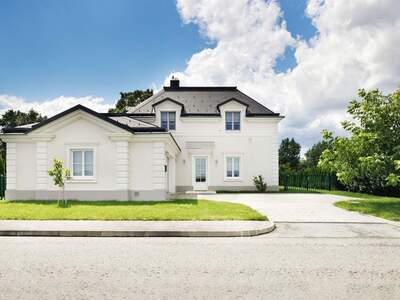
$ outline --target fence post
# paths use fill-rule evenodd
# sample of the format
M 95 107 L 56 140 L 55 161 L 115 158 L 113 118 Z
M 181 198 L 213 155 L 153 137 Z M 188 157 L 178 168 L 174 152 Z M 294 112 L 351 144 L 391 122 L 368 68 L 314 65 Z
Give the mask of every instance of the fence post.
M 284 175 L 284 191 L 288 191 L 288 185 L 289 175 L 285 174 L 287 175 Z

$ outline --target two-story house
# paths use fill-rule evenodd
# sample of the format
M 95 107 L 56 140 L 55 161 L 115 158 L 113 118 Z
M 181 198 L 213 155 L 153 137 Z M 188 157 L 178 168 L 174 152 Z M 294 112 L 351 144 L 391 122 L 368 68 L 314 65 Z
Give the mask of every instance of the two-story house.
M 11 128 L 3 128 L 1 138 L 7 145 L 7 181 L 6 198 L 10 200 L 56 199 L 58 190 L 47 173 L 55 158 L 63 160 L 71 172 L 71 178 L 66 185 L 66 198 L 84 200 L 154 200 L 167 199 L 175 192 L 229 190 L 239 191 L 256 190 L 252 178 L 260 174 L 264 177 L 269 190 L 278 190 L 278 127 L 281 117 L 234 87 L 181 87 L 178 79 L 172 79 L 170 85 L 135 107 L 123 114 L 99 113 L 80 105 L 71 108 L 40 123 Z

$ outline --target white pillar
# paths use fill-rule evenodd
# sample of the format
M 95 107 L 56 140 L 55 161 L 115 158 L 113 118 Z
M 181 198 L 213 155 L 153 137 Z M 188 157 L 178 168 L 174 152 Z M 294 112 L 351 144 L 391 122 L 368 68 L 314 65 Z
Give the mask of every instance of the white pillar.
M 16 188 L 17 169 L 16 168 L 17 151 L 16 143 L 7 143 L 6 146 L 6 168 L 7 172 L 6 185 L 6 189 L 9 190 L 15 190 Z
M 167 183 L 166 176 L 165 168 L 166 162 L 165 147 L 164 143 L 155 142 L 154 144 L 153 142 L 153 159 L 152 163 L 153 185 L 153 189 L 156 190 L 167 190 L 166 183 Z
M 48 186 L 48 178 L 49 180 L 48 171 L 48 157 L 47 142 L 45 141 L 39 141 L 37 142 L 36 143 L 36 190 L 47 190 Z
M 117 141 L 116 143 L 117 159 L 117 163 L 116 178 L 117 186 L 118 190 L 121 190 L 128 191 L 129 187 L 129 142 L 127 141 Z
M 170 157 L 172 156 L 168 157 L 168 177 L 169 175 L 168 182 L 168 192 L 171 193 L 175 193 L 176 191 L 176 166 L 175 157 Z

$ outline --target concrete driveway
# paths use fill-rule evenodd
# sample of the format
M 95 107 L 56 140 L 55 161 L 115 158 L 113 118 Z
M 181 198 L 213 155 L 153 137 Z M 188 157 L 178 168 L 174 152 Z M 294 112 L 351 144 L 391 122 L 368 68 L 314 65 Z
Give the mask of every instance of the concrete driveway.
M 368 223 L 385 223 L 385 220 L 367 215 L 363 215 L 356 212 L 351 212 L 334 206 L 333 203 L 341 200 L 350 199 L 348 197 L 322 194 L 288 193 L 278 193 L 274 194 L 231 194 L 199 195 L 198 198 L 234 202 L 247 205 L 265 214 L 275 222 L 321 222 L 334 223 L 338 222 L 349 223 L 353 222 Z

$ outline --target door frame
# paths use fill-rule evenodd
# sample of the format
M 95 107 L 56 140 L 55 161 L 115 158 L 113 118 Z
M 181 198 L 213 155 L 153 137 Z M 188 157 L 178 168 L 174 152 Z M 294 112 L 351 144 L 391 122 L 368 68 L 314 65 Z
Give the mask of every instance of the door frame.
M 209 160 L 209 155 L 192 155 L 192 182 L 193 190 L 208 190 L 209 185 L 210 173 L 209 163 L 210 159 Z M 195 165 L 196 158 L 205 158 L 206 160 L 206 181 L 203 183 L 205 187 L 204 189 L 199 189 L 195 187 L 199 185 L 199 183 L 196 183 L 195 179 L 196 169 L 196 163 Z

